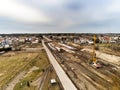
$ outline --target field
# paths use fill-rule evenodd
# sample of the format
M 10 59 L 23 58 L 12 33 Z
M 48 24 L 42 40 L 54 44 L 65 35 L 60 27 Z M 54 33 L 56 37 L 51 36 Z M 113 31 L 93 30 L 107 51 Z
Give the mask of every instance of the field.
M 23 48 L 26 47 L 26 50 L 29 49 L 29 51 L 11 51 L 7 52 L 4 54 L 0 55 L 0 90 L 2 89 L 7 90 L 38 90 L 39 88 L 43 88 L 41 89 L 45 90 L 49 88 L 51 89 L 49 90 L 60 90 L 60 85 L 59 80 L 54 70 L 49 61 L 45 51 L 43 50 L 45 49 L 40 49 L 38 48 L 43 48 L 40 44 L 38 45 L 36 44 L 35 46 L 34 44 L 32 45 L 27 44 L 22 46 Z M 57 83 L 57 84 L 52 86 L 50 83 L 50 81 L 52 78 L 56 79 Z M 43 82 L 44 76 L 46 76 L 45 80 Z M 52 72 L 50 71 L 51 69 L 52 67 Z
M 14 53 L 16 52 L 10 52 L 0 56 L 0 87 L 3 88 L 3 86 L 7 85 L 8 81 L 9 82 L 17 75 L 21 72 L 25 71 L 25 72 L 29 71 L 29 69 L 33 67 L 34 66 L 35 66 L 40 69 L 38 69 L 35 71 L 34 72 L 35 74 L 33 75 L 37 75 L 38 72 L 40 76 L 43 73 L 41 73 L 44 68 L 48 65 L 49 65 L 49 63 L 45 52 L 43 51 L 39 53 L 30 53 L 20 52 Z
M 16 75 L 25 68 L 26 64 L 27 64 L 34 59 L 35 56 L 36 58 L 37 54 L 38 53 L 18 53 L 10 52 L 4 55 L 0 56 L 0 87 L 1 87 L 6 84 Z
M 41 52 L 37 54 L 37 58 L 36 56 L 35 58 L 32 62 L 32 64 L 31 62 L 28 66 L 27 64 L 26 70 L 27 72 L 24 76 L 20 81 L 21 82 L 19 82 L 15 85 L 14 90 L 37 90 L 38 87 L 42 76 L 45 70 L 49 65 L 49 61 L 48 60 L 45 52 Z

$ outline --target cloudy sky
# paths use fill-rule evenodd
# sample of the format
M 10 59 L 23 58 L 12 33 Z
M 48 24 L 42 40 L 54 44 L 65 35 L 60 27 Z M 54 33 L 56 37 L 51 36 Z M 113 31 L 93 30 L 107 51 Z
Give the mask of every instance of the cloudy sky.
M 87 33 L 111 33 L 115 32 L 116 33 L 120 33 L 120 0 L 0 0 L 0 33 L 46 33 L 59 32 L 80 33 L 82 32 Z

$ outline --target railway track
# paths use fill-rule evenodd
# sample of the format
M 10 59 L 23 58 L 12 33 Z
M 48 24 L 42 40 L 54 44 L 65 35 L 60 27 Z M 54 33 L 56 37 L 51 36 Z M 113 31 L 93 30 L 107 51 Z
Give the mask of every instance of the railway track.
M 100 77 L 99 76 L 95 76 L 95 77 L 94 76 L 95 74 L 91 73 L 91 71 L 88 70 L 84 66 L 78 64 L 78 63 L 72 61 L 65 61 L 65 63 L 64 63 L 66 67 L 69 67 L 69 68 L 74 68 L 75 70 L 74 72 L 77 75 L 77 77 L 81 77 L 81 75 L 95 87 L 99 88 L 100 90 L 105 90 L 105 88 L 99 83 L 104 81 L 103 78 Z M 63 58 L 63 56 L 59 55 L 58 53 L 57 56 L 61 57 L 61 58 Z M 102 84 L 105 85 L 105 83 Z M 109 86 L 111 86 L 109 85 Z M 70 69 L 69 69 L 70 70 Z M 83 72 L 84 71 L 84 72 Z M 94 78 L 93 78 L 94 77 Z
M 108 70 L 106 69 L 105 71 L 102 67 L 102 69 L 98 69 L 91 67 L 91 65 L 86 64 L 82 59 L 82 63 L 77 62 L 70 60 L 70 59 L 69 57 L 67 61 L 66 58 L 66 57 L 59 54 L 56 56 L 59 56 L 61 60 L 64 60 L 65 61 L 65 65 L 69 65 L 68 66 L 76 69 L 76 71 L 73 71 L 78 75 L 82 74 L 82 76 L 83 76 L 96 87 L 100 88 L 100 90 L 104 90 L 105 89 L 106 90 L 106 88 L 109 90 L 110 90 L 111 87 L 112 89 L 113 83 L 115 81 L 111 80 L 116 77 L 116 75 Z
M 105 64 L 107 63 L 101 60 L 98 61 L 103 65 L 103 68 L 97 69 L 93 67 L 93 66 L 88 63 L 89 61 L 92 57 L 91 56 L 93 55 L 88 54 L 90 53 L 80 51 L 76 51 L 75 55 L 74 53 L 73 56 L 77 56 L 79 59 L 80 57 L 79 61 L 76 62 L 76 61 L 70 59 L 70 57 L 65 56 L 64 53 L 62 54 L 58 52 L 55 52 L 51 50 L 55 57 L 56 56 L 58 58 L 58 62 L 64 62 L 64 66 L 73 68 L 76 70 L 72 71 L 77 75 L 77 77 L 81 78 L 79 77 L 82 76 L 88 81 L 95 87 L 97 87 L 98 90 L 112 90 L 113 86 L 115 86 L 117 85 L 113 83 L 116 82 L 118 82 L 116 83 L 120 85 L 120 73 L 115 70 L 112 70 L 116 67 L 110 64 Z M 119 90 L 120 88 L 120 86 L 119 88 L 118 86 L 119 89 L 116 90 Z M 70 54 L 67 52 L 66 52 L 66 53 Z
M 63 85 L 64 89 L 66 89 L 66 90 L 68 89 L 68 90 L 73 89 L 73 90 L 77 90 L 77 88 L 75 86 L 72 81 L 69 79 L 69 77 L 65 74 L 65 71 L 60 67 L 60 65 L 56 62 L 56 59 L 53 57 L 54 53 L 57 53 L 55 52 L 56 51 L 49 47 L 49 45 L 46 43 L 43 44 L 45 46 L 46 49 L 46 46 L 48 47 L 46 51 L 48 51 L 49 48 L 50 51 L 46 53 L 48 54 L 49 57 L 53 66 L 53 65 L 59 77 L 61 82 L 62 82 L 62 85 Z M 45 44 L 47 45 L 45 46 Z M 49 52 L 51 52 L 49 53 Z M 51 54 L 51 53 L 53 53 Z M 61 73 L 63 73 L 61 74 Z M 53 55 L 52 55 L 53 54 Z M 67 82 L 67 83 L 66 83 Z
M 91 67 L 89 68 L 87 67 L 89 66 L 84 63 L 80 63 L 73 61 L 69 59 L 69 61 L 65 61 L 65 65 L 67 65 L 75 69 L 76 70 L 75 73 L 76 71 L 78 76 L 79 74 L 84 73 L 81 75 L 85 75 L 84 76 L 89 78 L 90 80 L 88 81 L 95 82 L 97 83 L 92 83 L 97 86 L 101 85 L 102 82 L 103 85 L 101 86 L 105 86 L 107 83 L 107 86 L 112 86 L 112 82 L 111 78 L 108 77 L 100 73 L 97 72 L 99 71 L 95 71 L 95 69 Z M 62 58 L 64 57 L 62 56 L 61 56 Z
M 96 87 L 100 88 L 102 90 L 106 89 L 108 86 L 110 86 L 108 87 L 112 86 L 112 84 L 103 78 L 93 72 L 92 72 L 85 67 L 76 63 L 72 62 L 74 63 L 69 63 L 67 62 L 68 65 L 75 69 L 75 71 L 79 77 L 79 74 L 81 74 L 88 80 Z
M 81 65 L 76 62 L 73 62 L 73 61 L 65 61 L 64 65 L 65 64 L 65 66 L 73 68 L 76 70 L 74 71 L 77 76 L 77 77 L 79 77 L 82 75 L 85 78 L 86 78 L 90 83 L 93 84 L 93 86 L 101 88 L 101 90 L 105 90 L 105 88 L 103 86 L 105 86 L 107 81 L 105 83 L 103 78 L 99 77 L 99 76 L 93 73 L 90 71 L 88 69 Z M 65 60 L 63 56 L 61 56 L 61 55 L 57 54 L 58 57 L 60 57 L 60 59 L 64 59 Z M 112 84 L 108 82 L 109 86 Z M 102 83 L 102 85 L 100 83 Z M 95 77 L 93 78 L 93 77 Z M 102 86 L 102 85 L 104 85 Z M 70 69 L 69 70 L 70 70 Z M 108 86 L 108 85 L 107 85 Z

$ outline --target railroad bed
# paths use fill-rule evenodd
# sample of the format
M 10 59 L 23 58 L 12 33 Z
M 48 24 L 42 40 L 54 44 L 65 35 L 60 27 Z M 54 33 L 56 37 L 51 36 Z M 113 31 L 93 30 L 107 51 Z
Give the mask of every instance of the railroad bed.
M 77 83 L 80 82 L 82 80 L 81 77 L 85 78 L 84 79 L 83 83 L 86 84 L 89 82 L 89 84 L 91 84 L 94 88 L 95 86 L 94 90 L 96 87 L 96 90 L 107 90 L 105 89 L 110 90 L 120 90 L 120 73 L 114 65 L 112 65 L 108 62 L 106 62 L 98 58 L 97 58 L 99 63 L 102 65 L 102 68 L 97 69 L 91 64 L 90 63 L 90 59 L 92 58 L 92 54 L 88 53 L 90 52 L 82 51 L 75 51 L 75 53 L 71 54 L 72 53 L 64 52 L 60 53 L 57 51 L 55 51 L 51 49 L 51 51 L 61 65 L 65 67 L 62 68 L 66 68 L 68 69 L 64 69 L 67 71 L 65 72 L 69 74 L 69 77 L 71 77 L 71 75 L 69 73 L 71 69 L 71 73 L 72 72 L 76 75 L 78 79 L 77 78 L 77 82 L 73 79 L 73 81 L 77 86 L 78 87 L 81 89 L 80 85 Z M 86 86 L 88 89 L 85 90 L 91 90 L 89 86 L 88 87 Z M 72 70 L 73 69 L 75 70 Z
M 63 53 L 60 53 L 52 51 L 52 54 L 53 52 L 55 56 L 56 55 L 59 59 L 59 63 L 61 59 L 61 61 L 64 61 L 64 66 L 71 67 L 69 68 L 73 68 L 75 69 L 74 72 L 77 76 L 78 77 L 82 76 L 95 87 L 98 89 L 103 90 L 107 90 L 105 89 L 112 90 L 112 88 L 116 87 L 117 84 L 113 82 L 118 82 L 116 83 L 120 84 L 120 77 L 119 79 L 120 73 L 115 70 L 112 69 L 116 68 L 114 66 L 109 64 L 105 64 L 104 62 L 98 61 L 103 65 L 105 65 L 102 68 L 98 69 L 94 68 L 93 66 L 88 63 L 88 60 L 92 57 L 87 53 L 85 53 L 76 51 L 75 55 L 72 56 L 79 56 L 77 57 L 81 59 L 75 61 L 75 60 L 69 59 L 72 58 L 65 55 L 66 54 L 70 54 L 66 52 L 62 54 Z M 75 57 L 73 58 L 75 59 Z

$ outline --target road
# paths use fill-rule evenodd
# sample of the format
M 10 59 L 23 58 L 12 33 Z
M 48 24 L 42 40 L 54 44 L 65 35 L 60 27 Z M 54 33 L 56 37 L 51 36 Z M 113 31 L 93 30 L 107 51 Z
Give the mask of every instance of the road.
M 49 59 L 55 70 L 63 86 L 64 90 L 77 90 L 77 89 L 70 79 L 66 74 L 62 68 L 58 63 L 50 51 L 44 43 L 44 42 L 42 39 L 42 43 L 45 49 Z

